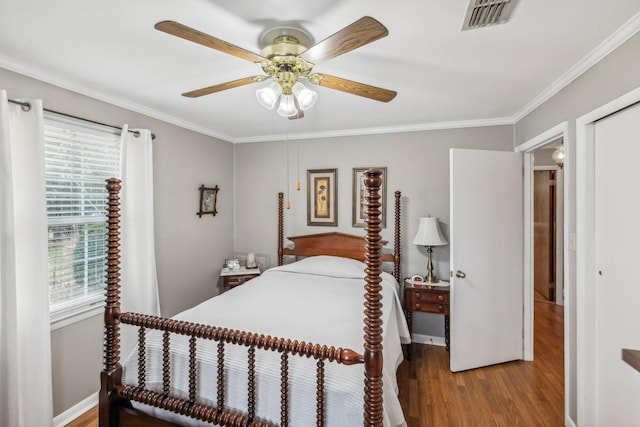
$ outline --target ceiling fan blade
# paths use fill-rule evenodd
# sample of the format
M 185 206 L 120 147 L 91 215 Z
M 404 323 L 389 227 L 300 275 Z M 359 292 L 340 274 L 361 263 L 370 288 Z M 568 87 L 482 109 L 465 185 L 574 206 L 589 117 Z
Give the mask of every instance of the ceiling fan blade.
M 309 76 L 309 81 L 315 84 L 333 89 L 383 102 L 388 102 L 395 98 L 397 92 L 374 86 L 368 85 L 329 75 L 316 73 Z
M 267 60 L 267 59 L 255 53 L 246 50 L 237 46 L 176 22 L 174 21 L 161 21 L 154 25 L 155 29 L 202 45 L 237 57 L 252 62 L 257 63 Z
M 258 82 L 265 80 L 266 76 L 252 76 L 220 84 L 183 93 L 182 96 L 193 98 L 199 97 L 226 90 L 241 86 Z
M 365 16 L 332 35 L 315 45 L 311 47 L 300 55 L 303 59 L 311 63 L 316 64 L 333 58 L 370 43 L 388 35 L 388 29 L 374 18 Z

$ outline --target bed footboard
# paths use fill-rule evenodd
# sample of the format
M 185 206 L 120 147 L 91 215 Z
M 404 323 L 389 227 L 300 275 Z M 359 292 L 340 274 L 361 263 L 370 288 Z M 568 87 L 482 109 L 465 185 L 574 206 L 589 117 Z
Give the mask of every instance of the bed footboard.
M 291 356 L 314 358 L 317 362 L 316 379 L 316 415 L 319 426 L 323 424 L 324 365 L 326 361 L 349 365 L 364 363 L 364 358 L 353 350 L 332 347 L 275 337 L 260 335 L 253 333 L 134 313 L 125 313 L 120 316 L 120 323 L 138 327 L 138 385 L 122 385 L 117 388 L 117 393 L 121 397 L 222 426 L 238 426 L 251 425 L 257 427 L 264 427 L 278 425 L 256 419 L 256 403 L 255 382 L 256 378 L 255 359 L 256 350 L 280 352 L 281 367 L 280 378 L 280 426 L 287 426 L 289 401 L 288 388 L 288 363 Z M 225 406 L 225 350 L 228 345 L 244 346 L 247 350 L 247 413 L 243 414 Z M 205 405 L 197 403 L 197 393 L 198 387 L 196 371 L 197 349 L 197 340 L 211 340 L 217 342 L 217 405 Z M 170 337 L 175 334 L 189 337 L 189 365 L 188 380 L 189 398 L 182 398 L 171 395 Z M 145 337 L 148 330 L 162 330 L 163 342 L 162 391 L 154 391 L 146 388 L 146 374 Z

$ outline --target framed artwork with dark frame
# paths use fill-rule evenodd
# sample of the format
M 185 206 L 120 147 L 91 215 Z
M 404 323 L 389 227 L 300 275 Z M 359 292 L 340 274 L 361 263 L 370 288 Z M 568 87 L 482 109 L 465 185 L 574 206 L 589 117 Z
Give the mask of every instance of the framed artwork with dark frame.
M 307 170 L 307 224 L 310 226 L 337 226 L 338 222 L 337 217 L 337 169 L 323 169 L 319 170 Z
M 202 185 L 199 188 L 200 193 L 199 206 L 199 210 L 197 214 L 201 219 L 202 215 L 210 214 L 214 216 L 217 214 L 217 195 L 219 188 L 217 185 L 213 188 Z
M 364 172 L 369 169 L 378 169 L 382 171 L 382 182 L 380 190 L 381 200 L 381 227 L 386 228 L 386 195 L 387 167 L 365 168 L 353 168 L 353 184 L 352 219 L 352 226 L 365 228 L 366 210 L 365 190 L 364 179 Z

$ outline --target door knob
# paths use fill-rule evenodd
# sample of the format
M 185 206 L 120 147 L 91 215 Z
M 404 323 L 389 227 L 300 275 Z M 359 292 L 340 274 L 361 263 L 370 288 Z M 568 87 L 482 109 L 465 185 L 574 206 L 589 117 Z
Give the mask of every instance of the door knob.
M 466 276 L 467 275 L 463 272 L 459 270 L 457 270 L 456 275 L 457 278 L 465 278 Z

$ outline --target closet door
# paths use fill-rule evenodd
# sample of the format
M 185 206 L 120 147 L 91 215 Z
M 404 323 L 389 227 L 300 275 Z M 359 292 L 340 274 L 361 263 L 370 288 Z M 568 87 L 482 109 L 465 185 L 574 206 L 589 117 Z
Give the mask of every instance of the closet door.
M 640 157 L 640 105 L 626 109 L 600 121 L 595 124 L 595 272 L 595 361 L 596 419 L 590 426 L 640 426 L 640 375 L 621 359 L 621 348 L 640 349 L 640 282 L 635 274 L 640 257 L 640 193 L 637 188 L 640 181 L 640 169 L 637 164 Z

